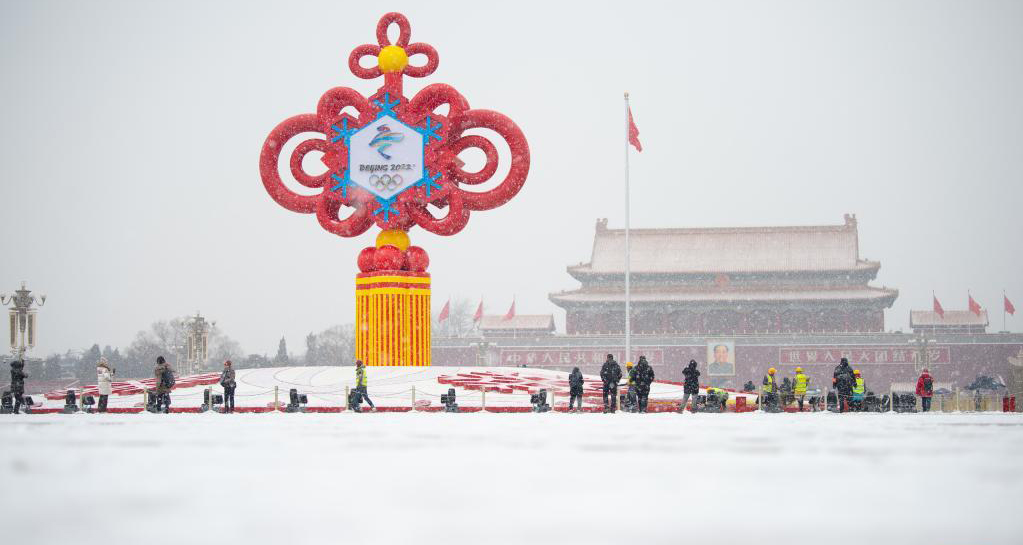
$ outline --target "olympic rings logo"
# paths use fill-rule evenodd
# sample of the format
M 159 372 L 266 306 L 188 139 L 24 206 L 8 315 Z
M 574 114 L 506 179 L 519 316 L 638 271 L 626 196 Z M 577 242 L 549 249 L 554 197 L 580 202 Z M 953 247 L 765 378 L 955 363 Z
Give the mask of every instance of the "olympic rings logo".
M 385 174 L 381 175 L 371 175 L 368 182 L 379 190 L 393 190 L 403 184 L 403 178 L 399 175 L 394 175 Z

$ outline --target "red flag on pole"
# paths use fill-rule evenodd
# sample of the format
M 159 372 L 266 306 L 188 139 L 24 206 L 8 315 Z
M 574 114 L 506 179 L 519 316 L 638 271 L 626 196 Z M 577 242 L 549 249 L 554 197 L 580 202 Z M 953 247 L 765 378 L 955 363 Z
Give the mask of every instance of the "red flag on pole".
M 976 315 L 980 316 L 981 311 L 981 307 L 972 297 L 972 295 L 968 294 L 968 302 L 969 310 Z
M 504 320 L 511 320 L 515 315 L 515 302 L 513 299 L 513 302 L 507 313 L 504 317 Z
M 449 316 L 450 308 L 450 298 L 444 306 L 440 312 L 438 316 L 438 322 L 442 322 L 446 320 Z
M 1013 305 L 1007 296 L 1003 295 L 1004 301 L 1004 311 L 1009 314 L 1014 315 L 1015 309 Z
M 639 130 L 634 122 L 630 106 L 628 110 L 629 122 L 629 143 L 634 146 L 636 150 L 640 152 L 642 151 L 642 147 L 638 137 L 639 135 Z
M 482 298 L 475 313 L 473 319 L 474 322 L 478 322 L 482 319 L 483 315 L 483 301 Z
M 944 318 L 944 311 L 940 303 L 932 293 L 933 301 L 933 311 L 937 314 L 942 318 Z

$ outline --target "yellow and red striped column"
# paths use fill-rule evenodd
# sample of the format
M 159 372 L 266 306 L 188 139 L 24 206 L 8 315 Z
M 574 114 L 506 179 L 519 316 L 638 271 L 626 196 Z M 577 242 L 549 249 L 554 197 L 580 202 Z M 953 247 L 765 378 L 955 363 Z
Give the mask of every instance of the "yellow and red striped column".
M 410 249 L 404 232 L 397 236 L 386 230 L 377 238 L 377 248 L 367 248 L 360 257 L 360 272 L 356 276 L 356 337 L 355 356 L 369 366 L 429 366 L 431 362 L 431 321 L 430 276 L 424 269 L 429 264 L 424 252 L 417 248 L 422 255 L 412 268 L 421 270 L 403 270 L 396 266 L 401 263 L 409 264 L 404 254 Z M 392 245 L 396 251 L 387 250 L 376 257 L 376 251 Z

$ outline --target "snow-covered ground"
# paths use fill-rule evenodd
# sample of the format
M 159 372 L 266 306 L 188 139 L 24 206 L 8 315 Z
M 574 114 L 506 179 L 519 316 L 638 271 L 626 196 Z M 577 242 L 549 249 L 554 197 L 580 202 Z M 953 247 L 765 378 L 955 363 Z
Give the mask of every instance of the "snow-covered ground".
M 145 414 L 0 415 L 0 505 L 5 543 L 280 543 L 694 543 L 963 543 L 1020 543 L 1023 537 L 1020 501 L 1023 495 L 1023 418 L 1016 414 L 625 414 L 351 413 L 329 414 Z

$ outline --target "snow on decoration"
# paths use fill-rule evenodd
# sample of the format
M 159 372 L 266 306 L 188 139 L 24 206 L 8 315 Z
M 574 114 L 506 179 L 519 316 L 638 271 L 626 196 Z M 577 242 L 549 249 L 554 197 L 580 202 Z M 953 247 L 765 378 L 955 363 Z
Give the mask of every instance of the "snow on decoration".
M 314 213 L 323 229 L 340 236 L 353 237 L 366 232 L 374 223 L 382 229 L 406 231 L 416 225 L 438 235 L 453 235 L 466 227 L 471 211 L 491 210 L 507 202 L 520 191 L 529 170 L 529 148 L 523 133 L 511 119 L 495 111 L 470 108 L 467 100 L 451 86 L 438 83 L 428 85 L 410 99 L 403 95 L 403 76 L 422 78 L 434 73 L 440 60 L 435 49 L 426 43 L 410 43 L 411 29 L 406 16 L 392 11 L 381 18 L 376 27 L 377 44 L 359 45 L 349 55 L 349 68 L 355 76 L 365 79 L 384 78 L 383 86 L 369 98 L 348 87 L 336 87 L 323 94 L 314 113 L 296 115 L 279 123 L 265 140 L 260 158 L 260 173 L 267 192 L 281 206 L 298 213 Z M 491 129 L 505 140 L 512 154 L 509 170 L 503 181 L 485 192 L 468 191 L 464 187 L 485 183 L 496 175 L 499 159 L 494 143 L 486 137 L 464 132 L 476 128 Z M 313 195 L 301 195 L 287 188 L 280 177 L 279 160 L 286 143 L 300 135 L 304 138 L 289 156 L 290 172 L 300 185 L 321 190 Z M 478 172 L 465 172 L 458 154 L 473 147 L 483 151 L 487 161 Z M 327 171 L 318 175 L 307 174 L 302 162 L 310 152 L 320 152 Z M 400 28 L 396 43 L 391 43 L 386 30 L 394 23 Z M 367 68 L 360 64 L 361 58 L 375 56 L 377 65 Z M 448 212 L 439 219 L 427 210 L 428 204 Z M 427 63 L 419 66 L 410 64 L 409 57 L 424 55 Z M 354 209 L 346 218 L 338 216 L 342 207 Z M 444 104 L 449 108 L 446 115 L 436 113 Z M 357 115 L 341 112 L 350 107 Z

